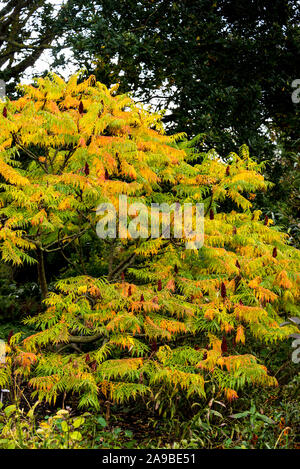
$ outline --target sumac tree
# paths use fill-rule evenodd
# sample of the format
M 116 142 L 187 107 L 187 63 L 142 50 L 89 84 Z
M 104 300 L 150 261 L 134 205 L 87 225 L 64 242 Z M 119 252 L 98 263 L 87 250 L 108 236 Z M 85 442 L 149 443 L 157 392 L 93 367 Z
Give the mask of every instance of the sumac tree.
M 274 386 L 277 382 L 268 372 L 261 360 L 247 349 L 247 340 L 252 337 L 266 344 L 279 342 L 297 330 L 293 324 L 282 329 L 279 325 L 286 314 L 299 315 L 299 251 L 288 245 L 286 235 L 270 225 L 272 221 L 258 211 L 251 211 L 255 191 L 266 191 L 268 184 L 261 174 L 261 166 L 251 159 L 246 146 L 241 146 L 239 154 L 231 153 L 225 163 L 216 152 L 207 152 L 200 164 L 193 164 L 199 159 L 190 142 L 179 142 L 183 135 L 165 136 L 159 116 L 151 114 L 124 95 L 117 95 L 92 78 L 78 84 L 77 75 L 66 82 L 54 75 L 45 79 L 39 79 L 34 86 L 23 86 L 24 97 L 3 104 L 0 120 L 1 226 L 0 235 L 3 261 L 15 263 L 36 262 L 46 310 L 25 320 L 38 331 L 21 342 L 18 334 L 11 338 L 7 362 L 0 368 L 0 384 L 8 385 L 13 364 L 21 375 L 25 374 L 33 391 L 39 398 L 54 402 L 60 393 L 76 393 L 80 397 L 79 405 L 99 407 L 103 398 L 119 402 L 142 396 L 152 397 L 158 392 L 192 402 L 210 393 L 212 386 L 229 400 L 237 398 L 239 390 L 247 385 Z M 100 202 L 110 202 L 118 209 L 118 196 L 127 194 L 129 202 L 141 202 L 149 207 L 153 203 L 203 203 L 205 208 L 205 241 L 200 249 L 185 250 L 185 240 L 172 237 L 102 240 L 99 255 L 106 275 L 85 275 L 58 279 L 55 291 L 47 292 L 45 258 L 51 250 L 74 249 L 86 237 L 96 242 L 95 228 L 98 219 L 96 208 Z

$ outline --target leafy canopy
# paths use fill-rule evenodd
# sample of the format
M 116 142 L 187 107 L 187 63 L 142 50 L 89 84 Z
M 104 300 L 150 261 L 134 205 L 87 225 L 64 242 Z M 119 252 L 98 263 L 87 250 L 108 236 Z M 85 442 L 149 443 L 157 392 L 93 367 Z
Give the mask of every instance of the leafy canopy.
M 266 344 L 283 340 L 296 330 L 294 326 L 278 327 L 285 314 L 299 315 L 299 252 L 287 244 L 287 236 L 271 226 L 271 220 L 251 208 L 256 191 L 266 190 L 268 184 L 261 174 L 262 167 L 251 159 L 246 145 L 228 156 L 228 164 L 214 151 L 199 155 L 194 149 L 194 142 L 180 141 L 184 135 L 168 136 L 164 134 L 159 116 L 146 111 L 124 95 L 115 95 L 115 89 L 108 89 L 92 77 L 80 83 L 75 75 L 66 83 L 55 75 L 22 87 L 24 97 L 3 104 L 0 120 L 1 228 L 1 251 L 4 260 L 16 264 L 34 261 L 34 251 L 41 250 L 46 257 L 54 249 L 75 249 L 76 243 L 99 242 L 99 257 L 106 253 L 105 274 L 59 278 L 54 291 L 47 293 L 44 312 L 26 319 L 26 323 L 38 331 L 22 341 L 19 334 L 10 339 L 8 361 L 0 369 L 0 385 L 8 385 L 12 366 L 17 374 L 27 377 L 38 398 L 54 401 L 61 392 L 74 392 L 80 396 L 80 406 L 99 406 L 102 398 L 120 402 L 140 396 L 154 397 L 159 390 L 172 396 L 176 394 L 189 401 L 205 397 L 215 388 L 230 400 L 238 397 L 237 392 L 246 385 L 267 386 L 276 385 L 276 379 L 271 377 L 259 357 L 249 352 L 247 345 L 251 338 Z M 185 250 L 185 238 L 96 240 L 95 229 L 97 219 L 96 208 L 99 203 L 110 201 L 118 208 L 118 194 L 127 194 L 130 201 L 139 201 L 149 206 L 153 202 L 205 203 L 205 243 L 200 250 Z

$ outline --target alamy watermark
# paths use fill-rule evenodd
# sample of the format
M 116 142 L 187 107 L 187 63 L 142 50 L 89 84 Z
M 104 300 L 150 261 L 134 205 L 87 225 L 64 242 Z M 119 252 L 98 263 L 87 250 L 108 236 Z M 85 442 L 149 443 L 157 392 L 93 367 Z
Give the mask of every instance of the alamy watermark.
M 5 343 L 3 340 L 0 340 L 0 363 L 5 363 L 6 348 Z
M 0 79 L 0 100 L 4 100 L 4 99 L 6 95 L 6 84 L 4 80 Z
M 186 249 L 198 249 L 203 246 L 204 238 L 204 204 L 200 203 L 195 204 L 187 203 L 181 204 L 177 202 L 170 205 L 166 203 L 152 203 L 150 207 L 140 202 L 128 204 L 127 195 L 119 195 L 119 203 L 118 212 L 112 203 L 103 203 L 98 206 L 96 211 L 97 215 L 103 217 L 97 222 L 96 231 L 99 238 L 104 239 L 108 238 L 135 239 L 139 238 L 150 239 L 164 238 L 168 239 L 172 238 L 183 239 L 186 241 L 185 245 Z
M 292 82 L 291 86 L 294 88 L 296 88 L 295 91 L 293 91 L 291 98 L 293 103 L 298 104 L 300 101 L 300 79 L 296 79 Z

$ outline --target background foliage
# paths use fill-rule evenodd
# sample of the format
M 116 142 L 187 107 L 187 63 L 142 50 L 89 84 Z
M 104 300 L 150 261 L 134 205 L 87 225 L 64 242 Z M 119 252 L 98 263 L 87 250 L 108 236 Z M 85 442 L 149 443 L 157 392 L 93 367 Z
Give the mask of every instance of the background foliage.
M 57 447 L 130 447 L 133 436 L 136 445 L 174 447 L 297 447 L 299 433 L 297 429 L 299 381 L 297 366 L 291 363 L 288 336 L 297 329 L 277 327 L 283 317 L 299 315 L 297 271 L 299 235 L 299 104 L 291 102 L 292 82 L 299 77 L 299 6 L 295 0 L 266 2 L 208 1 L 92 1 L 70 0 L 65 2 L 12 0 L 0 5 L 0 75 L 7 83 L 8 96 L 14 100 L 1 107 L 1 246 L 3 258 L 0 275 L 0 337 L 11 343 L 9 366 L 2 375 L 2 385 L 10 388 L 13 408 L 2 408 L 0 425 L 4 447 L 45 447 L 48 443 Z M 97 201 L 113 200 L 125 190 L 133 201 L 204 201 L 206 209 L 206 245 L 199 258 L 182 255 L 182 244 L 107 243 L 98 239 L 94 230 L 96 219 L 92 208 Z M 47 51 L 49 67 L 66 77 L 66 67 L 85 68 L 78 84 L 75 77 L 67 84 L 56 74 L 31 86 L 15 88 L 22 76 L 43 75 L 40 59 Z M 43 405 L 34 425 L 32 387 L 41 399 L 48 396 L 49 410 Z M 74 425 L 78 405 L 97 407 L 93 417 L 86 416 Z M 57 406 L 73 405 L 71 414 L 57 414 L 52 402 Z M 161 113 L 162 119 L 148 112 L 133 101 L 140 101 Z M 106 380 L 108 384 L 99 404 L 95 389 Z M 147 415 L 148 441 L 140 440 L 144 424 L 143 415 Z M 126 398 L 140 395 L 136 411 Z M 103 83 L 95 93 L 91 72 Z M 56 380 L 62 362 L 66 363 L 66 372 Z M 279 386 L 265 391 L 262 387 L 268 381 Z M 229 362 L 237 358 L 239 367 L 230 370 Z M 46 410 L 52 414 L 49 424 L 43 421 Z M 115 96 L 116 88 L 107 89 L 116 82 L 122 95 Z M 185 132 L 185 137 L 169 138 L 175 132 Z M 123 425 L 132 414 L 132 429 Z M 255 382 L 261 388 L 258 392 L 248 384 Z M 92 427 L 94 439 L 87 438 Z M 130 434 L 138 421 L 138 431 Z M 120 419 L 122 430 L 113 420 Z M 123 111 L 129 106 L 132 114 Z

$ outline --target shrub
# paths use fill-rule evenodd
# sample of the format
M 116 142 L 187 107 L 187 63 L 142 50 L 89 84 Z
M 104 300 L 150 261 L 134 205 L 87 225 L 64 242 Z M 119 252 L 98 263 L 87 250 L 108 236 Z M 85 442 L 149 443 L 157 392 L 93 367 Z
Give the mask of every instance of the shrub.
M 9 385 L 12 375 L 25 376 L 37 397 L 53 403 L 61 393 L 76 393 L 80 396 L 79 406 L 99 407 L 102 399 L 116 402 L 146 396 L 160 403 L 166 396 L 190 403 L 203 398 L 214 389 L 230 401 L 237 398 L 241 388 L 248 385 L 263 387 L 277 384 L 260 359 L 247 349 L 248 337 L 267 344 L 285 339 L 296 330 L 295 326 L 278 327 L 287 314 L 299 315 L 299 251 L 287 244 L 287 236 L 271 225 L 273 220 L 250 208 L 256 191 L 267 189 L 268 185 L 261 174 L 262 166 L 251 159 L 246 146 L 240 148 L 239 154 L 231 153 L 225 161 L 213 151 L 198 156 L 187 142 L 177 143 L 184 135 L 165 136 L 158 116 L 149 113 L 126 96 L 119 95 L 90 78 L 78 84 L 76 75 L 67 83 L 54 75 L 37 81 L 36 86 L 23 86 L 24 96 L 15 101 L 7 102 L 0 122 L 1 172 L 1 248 L 3 261 L 15 263 L 36 262 L 46 311 L 25 320 L 26 324 L 39 331 L 22 341 L 15 335 L 8 348 L 7 362 L 0 370 L 0 384 Z M 185 249 L 185 238 L 179 239 L 172 234 L 170 238 L 108 239 L 99 241 L 94 233 L 98 217 L 95 209 L 100 202 L 110 202 L 118 209 L 118 197 L 126 193 L 129 202 L 142 202 L 148 206 L 154 202 L 203 203 L 205 208 L 205 243 L 201 249 Z M 48 292 L 46 264 L 48 252 L 74 250 L 85 241 L 99 244 L 99 251 L 106 273 L 98 277 L 87 274 L 57 280 L 55 292 Z

